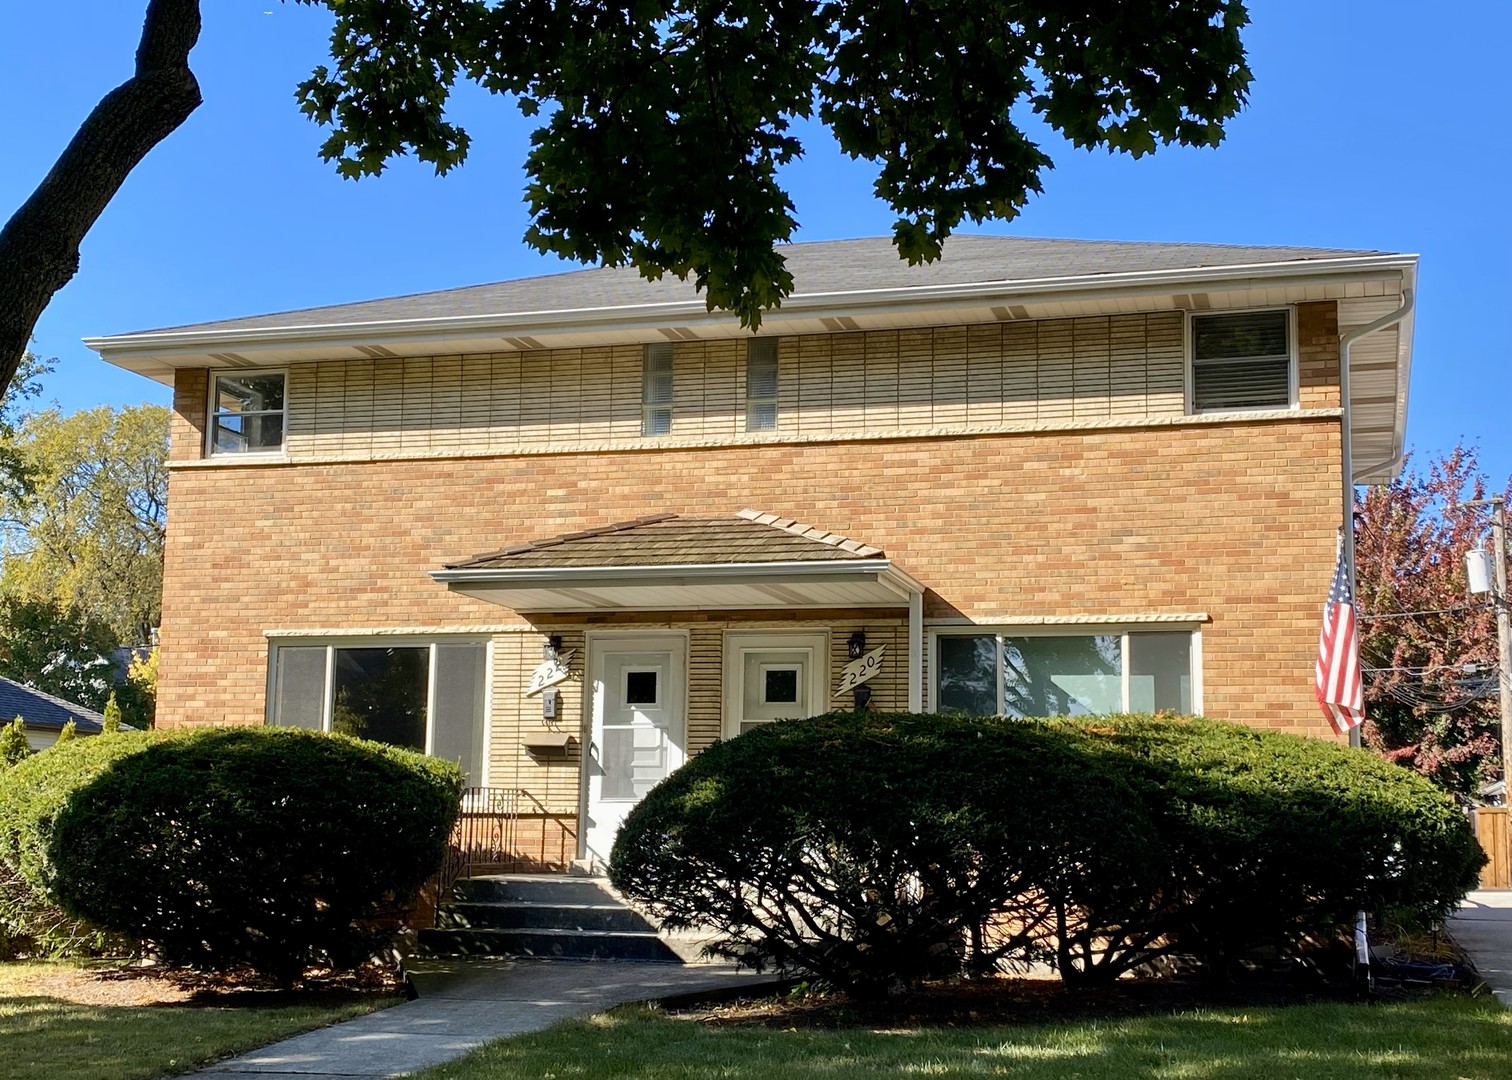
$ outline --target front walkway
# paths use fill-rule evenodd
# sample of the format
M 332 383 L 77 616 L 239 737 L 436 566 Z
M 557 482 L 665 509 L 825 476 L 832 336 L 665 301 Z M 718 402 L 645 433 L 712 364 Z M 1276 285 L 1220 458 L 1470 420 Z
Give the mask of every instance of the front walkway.
M 1512 890 L 1478 890 L 1469 894 L 1458 913 L 1449 919 L 1448 928 L 1457 943 L 1463 948 L 1475 965 L 1481 977 L 1503 1004 L 1512 1007 Z
M 770 986 L 773 977 L 735 971 L 731 966 L 534 960 L 436 961 L 434 968 L 416 976 L 419 999 L 280 1042 L 220 1063 L 193 1075 L 196 1080 L 316 1080 L 321 1077 L 366 1080 L 395 1077 L 460 1056 L 485 1042 L 540 1030 L 562 1019 L 593 1014 L 623 1003 Z

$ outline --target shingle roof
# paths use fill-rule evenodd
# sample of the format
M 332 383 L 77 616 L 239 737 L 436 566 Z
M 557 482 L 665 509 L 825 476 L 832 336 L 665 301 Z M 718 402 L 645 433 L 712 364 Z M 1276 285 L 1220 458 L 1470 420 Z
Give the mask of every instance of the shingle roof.
M 15 716 L 20 715 L 29 729 L 41 731 L 60 731 L 70 719 L 74 719 L 78 732 L 86 734 L 99 734 L 103 729 L 103 716 L 99 713 L 10 679 L 0 677 L 0 722 L 8 723 Z
M 943 257 L 935 263 L 911 267 L 899 257 L 889 237 L 793 244 L 780 248 L 795 279 L 794 296 L 883 289 L 1033 280 L 1210 267 L 1291 262 L 1381 254 L 1373 251 L 1293 247 L 1071 240 L 957 234 L 945 244 Z M 699 300 L 693 285 L 667 276 L 658 281 L 645 280 L 633 267 L 589 269 L 398 297 L 164 328 L 176 332 L 246 330 L 621 307 Z
M 533 569 L 730 564 L 881 559 L 883 551 L 792 519 L 745 509 L 735 516 L 720 518 L 685 518 L 674 514 L 656 515 L 518 545 L 447 565 L 446 569 Z

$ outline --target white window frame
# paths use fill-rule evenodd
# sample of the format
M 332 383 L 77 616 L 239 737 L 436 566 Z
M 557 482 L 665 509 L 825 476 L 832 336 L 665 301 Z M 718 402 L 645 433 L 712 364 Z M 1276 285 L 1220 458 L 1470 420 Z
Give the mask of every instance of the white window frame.
M 394 648 L 427 648 L 426 728 L 424 754 L 431 755 L 434 747 L 435 681 L 437 647 L 443 645 L 480 645 L 484 647 L 484 686 L 482 703 L 484 731 L 480 783 L 472 786 L 488 787 L 492 746 L 492 699 L 495 656 L 492 636 L 476 634 L 398 635 L 393 636 L 364 634 L 345 637 L 328 635 L 312 636 L 283 636 L 269 640 L 264 725 L 273 726 L 276 720 L 275 712 L 278 677 L 279 650 L 290 647 L 323 647 L 326 651 L 320 731 L 330 734 L 334 704 L 334 653 L 337 649 Z
M 267 368 L 232 369 L 220 368 L 208 370 L 207 391 L 207 411 L 204 438 L 204 457 L 236 461 L 279 459 L 286 458 L 289 437 L 290 391 L 292 381 L 287 368 L 271 367 Z M 218 449 L 216 445 L 217 418 L 220 414 L 216 385 L 219 378 L 255 377 L 279 374 L 284 380 L 283 435 L 282 443 L 275 449 L 265 449 L 238 451 Z M 263 410 L 261 415 L 272 415 L 275 410 Z
M 751 652 L 790 652 L 809 651 L 808 690 L 810 716 L 831 712 L 830 669 L 831 635 L 827 629 L 808 629 L 799 631 L 762 631 L 726 630 L 722 643 L 724 700 L 721 728 L 722 738 L 732 738 L 739 734 L 739 718 L 743 708 L 745 655 Z
M 646 343 L 642 350 L 642 401 L 641 436 L 645 438 L 664 438 L 671 435 L 675 418 L 676 379 L 676 359 L 673 344 L 669 342 Z M 670 393 L 667 401 L 654 403 L 649 400 L 652 375 L 652 364 L 660 362 L 660 355 L 653 359 L 653 350 L 665 350 Z M 652 431 L 652 415 L 663 411 L 667 414 L 667 430 L 663 432 Z
M 1187 311 L 1184 321 L 1184 368 L 1185 374 L 1184 411 L 1186 415 L 1204 416 L 1251 412 L 1260 412 L 1299 408 L 1299 366 L 1297 332 L 1297 311 L 1294 304 L 1262 307 Z M 1198 411 L 1195 406 L 1195 347 L 1194 322 L 1202 317 L 1267 313 L 1284 310 L 1287 314 L 1288 373 L 1288 397 L 1285 406 L 1255 406 L 1240 408 Z
M 1143 633 L 1185 633 L 1190 635 L 1190 690 L 1193 715 L 1203 715 L 1202 625 L 1186 622 L 1144 623 L 1068 624 L 1050 625 L 996 624 L 990 623 L 943 626 L 928 629 L 929 680 L 926 689 L 926 711 L 938 710 L 940 661 L 939 656 L 939 639 L 950 636 L 967 637 L 995 636 L 998 677 L 996 681 L 998 715 L 1003 713 L 1005 690 L 1001 676 L 1003 665 L 1003 639 L 1007 637 L 1085 637 L 1120 635 L 1121 711 L 1128 711 L 1130 686 L 1129 635 Z

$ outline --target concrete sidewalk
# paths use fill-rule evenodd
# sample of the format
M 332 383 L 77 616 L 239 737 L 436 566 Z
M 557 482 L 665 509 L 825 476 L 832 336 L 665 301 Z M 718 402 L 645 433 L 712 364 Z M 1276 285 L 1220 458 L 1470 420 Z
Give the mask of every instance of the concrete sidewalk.
M 1470 957 L 1481 976 L 1502 1003 L 1512 1008 L 1512 890 L 1476 890 L 1469 895 L 1456 915 L 1448 920 L 1449 932 Z
M 534 960 L 440 961 L 416 977 L 419 999 L 280 1042 L 191 1074 L 197 1080 L 318 1080 L 323 1077 L 362 1080 L 397 1077 L 457 1057 L 482 1044 L 503 1037 L 537 1031 L 566 1018 L 593 1014 L 623 1003 L 750 988 L 753 993 L 773 985 L 773 976 L 736 971 L 730 966 Z

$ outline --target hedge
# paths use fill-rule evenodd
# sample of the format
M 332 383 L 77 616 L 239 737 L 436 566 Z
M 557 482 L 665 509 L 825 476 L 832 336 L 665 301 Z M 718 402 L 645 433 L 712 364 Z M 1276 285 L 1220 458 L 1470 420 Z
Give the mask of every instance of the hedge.
M 387 905 L 409 900 L 441 863 L 458 808 L 460 776 L 453 764 L 381 744 L 290 729 L 204 728 L 168 734 L 128 733 L 71 742 L 28 759 L 0 778 L 0 858 L 67 911 L 98 926 L 152 943 L 166 962 L 208 971 L 247 966 L 289 982 L 311 965 L 351 966 L 370 956 L 376 940 L 366 924 Z
M 1106 981 L 1172 951 L 1194 954 L 1216 973 L 1255 944 L 1291 946 L 1348 918 L 1357 907 L 1440 916 L 1471 887 L 1482 856 L 1453 803 L 1421 778 L 1366 754 L 1321 741 L 1205 721 L 1129 717 L 1046 721 L 923 715 L 841 713 L 768 725 L 712 747 L 654 789 L 628 816 L 611 856 L 611 882 L 670 928 L 710 928 L 720 936 L 715 950 L 753 963 L 797 966 L 856 993 L 873 994 L 936 972 L 977 971 L 1051 958 L 1067 981 Z

